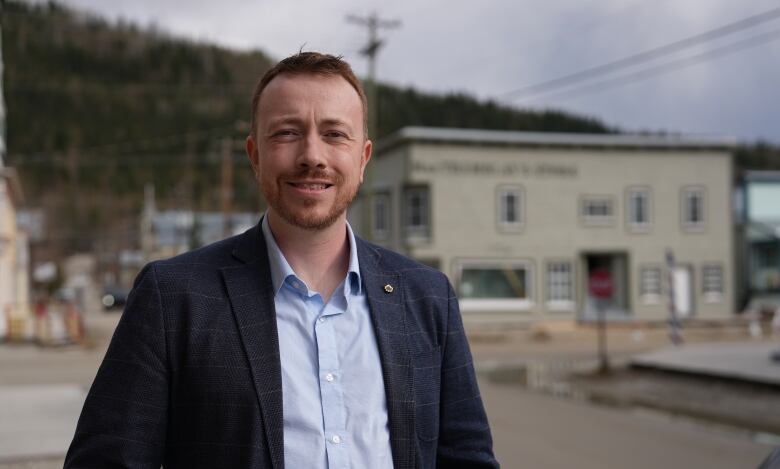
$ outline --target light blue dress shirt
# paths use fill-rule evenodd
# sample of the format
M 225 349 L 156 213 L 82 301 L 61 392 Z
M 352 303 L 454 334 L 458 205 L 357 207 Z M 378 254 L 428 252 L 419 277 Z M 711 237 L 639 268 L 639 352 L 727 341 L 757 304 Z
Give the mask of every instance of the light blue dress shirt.
M 292 269 L 279 248 L 269 228 L 268 217 L 263 216 L 262 229 L 266 241 L 274 292 L 282 372 L 284 449 L 285 467 L 292 469 L 384 469 L 393 467 L 389 435 L 386 399 L 380 359 L 365 293 L 362 288 L 355 239 L 351 227 L 347 226 L 350 252 L 348 273 L 341 285 L 335 290 L 327 304 L 319 293 L 310 290 Z

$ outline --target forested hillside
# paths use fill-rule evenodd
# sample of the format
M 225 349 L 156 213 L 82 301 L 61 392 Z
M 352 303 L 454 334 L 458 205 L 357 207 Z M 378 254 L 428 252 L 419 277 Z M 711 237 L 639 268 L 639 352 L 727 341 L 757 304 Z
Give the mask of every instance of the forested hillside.
M 274 61 L 261 51 L 243 52 L 172 37 L 166 33 L 125 23 L 114 23 L 52 3 L 34 5 L 18 1 L 5 1 L 2 19 L 2 40 L 5 65 L 4 89 L 7 107 L 8 162 L 19 170 L 29 206 L 43 206 L 55 236 L 67 249 L 89 249 L 96 239 L 119 239 L 116 245 L 129 245 L 136 239 L 133 228 L 142 203 L 143 185 L 154 182 L 160 206 L 214 210 L 219 208 L 220 163 L 226 139 L 233 139 L 235 166 L 233 182 L 234 210 L 257 210 L 259 202 L 240 152 L 240 142 L 246 134 L 251 91 L 257 79 Z M 383 84 L 379 88 L 379 138 L 405 125 L 600 133 L 616 131 L 595 120 L 559 112 L 530 112 L 475 99 L 464 94 L 433 95 Z M 776 148 L 744 149 L 739 160 L 778 166 Z

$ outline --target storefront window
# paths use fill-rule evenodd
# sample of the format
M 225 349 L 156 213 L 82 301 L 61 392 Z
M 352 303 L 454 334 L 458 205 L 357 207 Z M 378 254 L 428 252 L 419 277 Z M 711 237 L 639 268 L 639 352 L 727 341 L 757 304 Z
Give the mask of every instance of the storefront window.
M 481 298 L 496 299 L 528 299 L 528 285 L 527 272 L 526 267 L 508 266 L 491 268 L 479 267 L 472 267 L 464 268 L 461 272 L 460 295 L 465 299 Z

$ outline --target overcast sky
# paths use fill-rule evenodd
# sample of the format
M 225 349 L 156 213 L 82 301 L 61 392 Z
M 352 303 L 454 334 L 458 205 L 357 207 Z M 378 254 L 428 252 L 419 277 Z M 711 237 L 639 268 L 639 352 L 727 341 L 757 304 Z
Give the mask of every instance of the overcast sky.
M 113 20 L 120 18 L 158 27 L 179 36 L 242 49 L 258 48 L 279 59 L 304 47 L 308 50 L 319 50 L 344 55 L 362 76 L 368 67 L 359 51 L 367 40 L 367 29 L 345 21 L 348 14 L 365 16 L 375 11 L 382 18 L 401 21 L 400 27 L 379 31 L 386 41 L 378 60 L 378 78 L 383 81 L 433 92 L 458 91 L 522 107 L 561 109 L 595 117 L 629 131 L 662 130 L 700 136 L 732 136 L 743 140 L 766 139 L 780 144 L 780 14 L 762 24 L 608 76 L 627 78 L 558 95 L 544 95 L 512 100 L 506 93 L 659 47 L 779 7 L 777 0 L 493 0 L 469 1 L 447 0 L 397 0 L 390 2 L 347 0 L 219 0 L 59 0 L 65 4 L 89 10 Z

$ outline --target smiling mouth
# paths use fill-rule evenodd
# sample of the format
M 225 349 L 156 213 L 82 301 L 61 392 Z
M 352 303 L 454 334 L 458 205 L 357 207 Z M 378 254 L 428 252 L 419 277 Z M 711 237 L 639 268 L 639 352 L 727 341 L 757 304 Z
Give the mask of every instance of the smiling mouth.
M 289 182 L 289 184 L 294 187 L 299 189 L 310 190 L 324 190 L 328 188 L 332 187 L 332 184 L 324 183 L 313 183 L 293 182 Z

